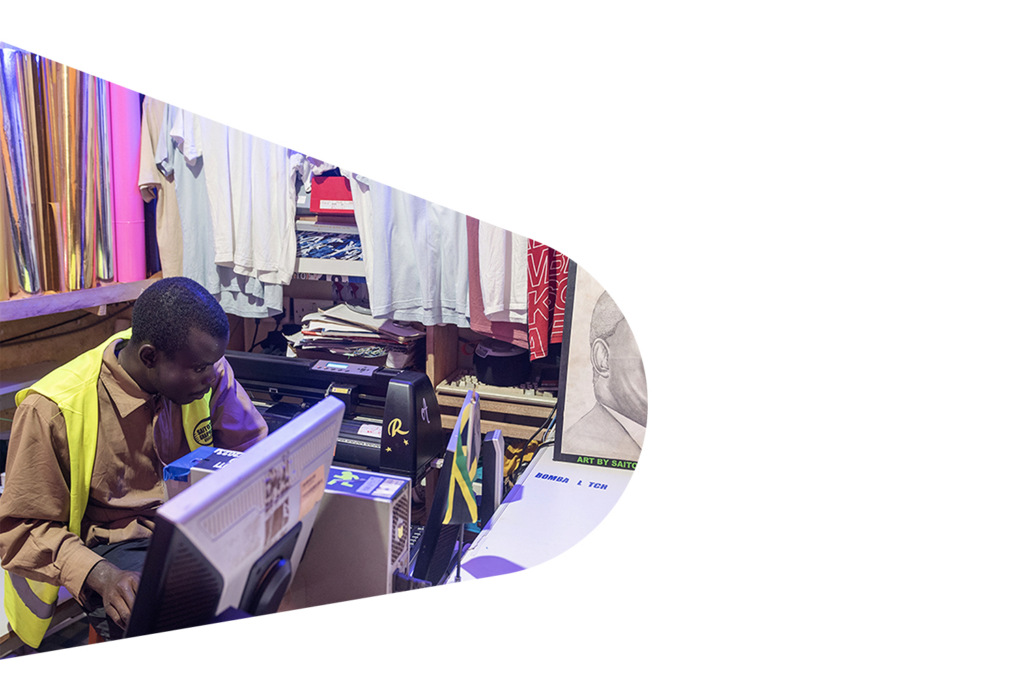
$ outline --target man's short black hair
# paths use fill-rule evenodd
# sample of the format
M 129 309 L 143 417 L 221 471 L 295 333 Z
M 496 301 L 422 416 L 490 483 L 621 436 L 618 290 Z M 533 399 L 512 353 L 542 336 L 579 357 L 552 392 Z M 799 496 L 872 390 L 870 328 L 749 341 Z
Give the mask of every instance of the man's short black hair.
M 144 290 L 135 303 L 132 315 L 132 344 L 137 347 L 145 343 L 150 343 L 158 350 L 173 357 L 177 351 L 186 346 L 190 329 L 196 328 L 217 339 L 227 339 L 230 331 L 227 315 L 214 297 L 200 284 L 186 277 L 172 277 L 159 280 Z

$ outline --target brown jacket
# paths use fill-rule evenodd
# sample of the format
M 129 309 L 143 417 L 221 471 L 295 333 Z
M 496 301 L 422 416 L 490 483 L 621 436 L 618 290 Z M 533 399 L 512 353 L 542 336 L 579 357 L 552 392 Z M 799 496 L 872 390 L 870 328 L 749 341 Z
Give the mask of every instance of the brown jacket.
M 37 581 L 64 586 L 80 601 L 86 577 L 100 558 L 89 547 L 151 536 L 157 507 L 167 499 L 162 467 L 190 452 L 182 426 L 181 407 L 164 398 L 145 393 L 117 363 L 114 341 L 104 352 L 99 381 L 97 451 L 80 539 L 66 528 L 70 507 L 68 444 L 64 419 L 55 403 L 38 394 L 29 394 L 15 413 L 8 456 L 6 483 L 0 499 L 0 567 Z M 267 425 L 234 377 L 228 361 L 221 358 L 210 404 L 214 446 L 243 451 L 267 435 Z

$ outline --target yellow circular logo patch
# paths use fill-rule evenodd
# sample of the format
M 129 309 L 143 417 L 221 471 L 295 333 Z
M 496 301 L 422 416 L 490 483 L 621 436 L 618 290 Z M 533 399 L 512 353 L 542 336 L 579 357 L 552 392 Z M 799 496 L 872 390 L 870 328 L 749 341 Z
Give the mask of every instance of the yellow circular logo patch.
M 206 417 L 197 424 L 193 431 L 193 440 L 198 444 L 206 446 L 212 445 L 212 426 L 211 419 Z

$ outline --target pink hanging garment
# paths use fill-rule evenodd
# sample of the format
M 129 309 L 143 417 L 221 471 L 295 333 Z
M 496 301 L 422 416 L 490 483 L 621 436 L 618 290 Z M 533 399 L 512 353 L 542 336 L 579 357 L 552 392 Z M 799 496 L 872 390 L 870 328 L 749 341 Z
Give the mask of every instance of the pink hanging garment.
M 480 276 L 479 243 L 479 219 L 467 216 L 467 241 L 469 253 L 469 292 L 470 328 L 475 332 L 528 349 L 530 348 L 528 325 L 520 323 L 500 322 L 491 321 L 485 314 Z

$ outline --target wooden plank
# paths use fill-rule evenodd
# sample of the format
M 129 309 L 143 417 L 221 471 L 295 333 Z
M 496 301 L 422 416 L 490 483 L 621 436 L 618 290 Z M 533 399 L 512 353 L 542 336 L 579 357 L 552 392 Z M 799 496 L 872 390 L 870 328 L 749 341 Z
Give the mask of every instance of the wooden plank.
M 12 630 L 0 635 L 0 659 L 4 658 L 8 656 L 24 644 Z
M 510 401 L 501 401 L 481 398 L 480 403 L 481 411 L 533 417 L 546 418 L 550 416 L 554 406 L 544 406 L 532 405 Z M 460 408 L 465 400 L 465 396 L 437 393 L 437 399 L 440 406 Z
M 498 429 L 502 430 L 502 435 L 507 438 L 527 439 L 533 436 L 538 430 L 538 426 L 534 426 L 487 420 L 481 419 L 481 429 L 482 433 L 486 433 Z M 446 430 L 453 429 L 457 422 L 457 415 L 446 415 L 442 414 L 442 428 Z
M 93 288 L 70 292 L 27 295 L 23 293 L 6 301 L 0 301 L 0 323 L 27 318 L 134 300 L 148 287 L 162 277 L 156 274 L 150 279 L 128 283 L 104 284 Z
M 455 325 L 426 326 L 426 351 L 427 355 L 426 366 L 426 374 L 434 387 L 453 373 L 457 367 L 459 346 L 458 341 L 459 328 Z

